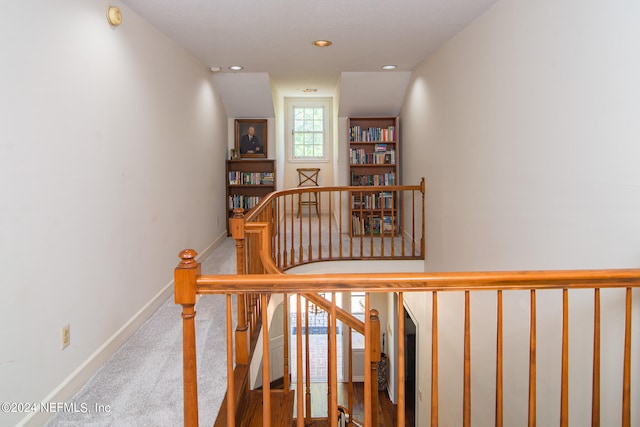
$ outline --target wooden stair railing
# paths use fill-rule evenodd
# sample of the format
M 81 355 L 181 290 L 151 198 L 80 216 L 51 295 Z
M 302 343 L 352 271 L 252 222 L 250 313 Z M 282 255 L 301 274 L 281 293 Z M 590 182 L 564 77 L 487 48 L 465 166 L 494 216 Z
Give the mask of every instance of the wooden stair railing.
M 631 374 L 632 362 L 631 339 L 634 334 L 631 318 L 633 289 L 640 287 L 640 269 L 552 271 L 344 274 L 283 274 L 279 262 L 290 259 L 286 249 L 283 256 L 280 237 L 287 229 L 278 231 L 281 205 L 271 203 L 259 212 L 254 212 L 254 220 L 249 221 L 239 215 L 235 227 L 241 237 L 237 246 L 243 254 L 238 256 L 238 272 L 250 274 L 201 276 L 199 263 L 195 261 L 195 251 L 185 250 L 180 255 L 181 261 L 175 271 L 175 301 L 182 305 L 183 337 L 185 426 L 198 426 L 194 320 L 196 295 L 225 294 L 227 299 L 228 360 L 227 427 L 236 426 L 236 389 L 245 387 L 235 381 L 233 363 L 233 343 L 231 295 L 238 295 L 238 311 L 246 315 L 246 330 L 235 331 L 236 347 L 245 345 L 261 327 L 267 328 L 266 308 L 268 296 L 274 293 L 295 294 L 313 298 L 319 288 L 328 293 L 365 291 L 365 313 L 371 313 L 369 294 L 373 292 L 394 292 L 398 294 L 398 313 L 403 313 L 404 292 L 421 292 L 430 294 L 432 303 L 430 425 L 437 427 L 439 420 L 440 399 L 438 381 L 439 351 L 438 294 L 444 292 L 462 292 L 464 296 L 464 344 L 462 400 L 462 426 L 469 426 L 472 418 L 471 397 L 471 292 L 497 292 L 495 402 L 495 425 L 500 426 L 504 424 L 503 386 L 503 316 L 502 297 L 505 291 L 526 290 L 530 292 L 529 374 L 528 425 L 536 425 L 537 402 L 537 319 L 536 292 L 556 289 L 563 291 L 563 312 L 559 414 L 560 426 L 569 426 L 568 404 L 569 338 L 568 322 L 569 292 L 575 289 L 594 289 L 594 314 L 592 404 L 592 426 L 600 426 L 601 369 L 600 344 L 600 289 L 626 289 L 621 407 L 623 427 L 631 427 Z M 404 315 L 398 317 L 398 405 L 397 426 L 404 426 L 405 383 Z M 373 366 L 376 356 L 374 323 L 369 315 L 364 321 L 365 343 L 365 366 Z M 265 364 L 263 382 L 263 425 L 270 425 L 271 415 L 268 369 L 268 344 L 264 344 Z M 372 414 L 374 389 L 372 377 L 365 375 L 365 414 Z M 330 310 L 333 328 L 340 313 L 333 297 L 331 304 L 316 300 Z M 332 389 L 330 423 L 337 423 L 336 393 Z M 302 414 L 300 394 L 303 386 L 298 386 L 297 426 L 307 414 Z M 364 426 L 373 426 L 372 417 L 365 417 Z M 331 355 L 335 358 L 335 336 L 330 346 Z M 308 258 L 290 258 L 315 261 L 309 248 Z M 285 261 L 287 269 L 296 263 Z
M 181 262 L 176 270 L 176 301 L 183 306 L 185 394 L 185 426 L 197 425 L 197 396 L 195 362 L 195 345 L 193 325 L 195 296 L 199 294 L 240 294 L 268 294 L 275 291 L 290 294 L 310 294 L 319 288 L 327 292 L 347 292 L 360 289 L 366 292 L 398 292 L 400 303 L 405 292 L 427 292 L 431 294 L 433 307 L 432 361 L 431 426 L 438 426 L 439 399 L 437 374 L 439 356 L 437 339 L 440 332 L 438 324 L 438 294 L 444 292 L 496 292 L 499 301 L 504 292 L 516 290 L 529 290 L 531 311 L 529 382 L 530 393 L 528 423 L 535 426 L 537 409 L 536 386 L 536 349 L 538 337 L 535 330 L 537 309 L 536 304 L 537 292 L 553 290 L 595 289 L 594 328 L 593 388 L 594 404 L 590 410 L 594 414 L 593 425 L 600 425 L 599 412 L 601 390 L 599 385 L 600 361 L 600 324 L 599 301 L 600 289 L 625 289 L 623 362 L 621 403 L 622 427 L 631 427 L 631 373 L 632 301 L 633 289 L 640 287 L 640 269 L 557 271 L 501 272 L 343 274 L 306 274 L 296 275 L 272 274 L 204 276 L 197 274 L 200 265 L 193 261 L 196 254 L 192 251 L 183 251 Z M 502 425 L 504 420 L 500 396 L 503 390 L 501 375 L 504 360 L 499 339 L 497 348 L 496 391 L 496 425 Z M 568 387 L 565 371 L 568 367 L 568 334 L 563 332 L 562 363 L 564 367 L 559 380 L 563 391 Z M 463 395 L 469 395 L 471 386 L 471 358 L 465 355 Z M 568 425 L 567 405 L 559 405 L 560 426 Z M 465 320 L 464 339 L 466 348 L 471 334 L 470 323 Z M 463 414 L 473 414 L 469 399 L 464 398 Z M 465 298 L 464 316 L 472 311 L 470 299 Z M 568 298 L 563 297 L 564 324 L 567 318 Z M 502 306 L 498 303 L 498 319 L 502 318 Z M 465 415 L 463 425 L 469 425 L 470 415 Z M 371 322 L 367 319 L 364 330 L 371 330 Z M 371 384 L 366 384 L 365 392 L 371 394 Z M 404 383 L 400 377 L 399 391 L 403 391 Z M 501 330 L 503 322 L 497 321 L 497 331 Z M 397 406 L 402 409 L 402 392 Z M 400 322 L 398 336 L 404 335 Z M 365 420 L 365 425 L 372 425 L 370 418 Z M 400 354 L 404 350 L 400 344 Z M 402 366 L 402 357 L 398 361 Z
M 368 187 L 366 192 L 377 191 L 391 193 L 398 207 L 394 214 L 398 216 L 399 226 L 389 230 L 382 229 L 379 233 L 371 228 L 369 233 L 357 236 L 352 231 L 352 218 L 347 217 L 348 205 L 343 201 L 350 200 L 352 194 L 363 191 L 363 186 L 351 186 L 296 188 L 274 192 L 264 197 L 258 205 L 246 214 L 245 223 L 268 223 L 271 229 L 269 253 L 275 265 L 282 271 L 303 264 L 320 261 L 378 259 L 424 259 L 425 205 L 425 183 L 423 178 L 419 184 L 398 186 Z M 324 212 L 320 216 L 310 215 L 297 217 L 295 213 L 296 198 L 307 197 L 310 192 L 316 194 Z M 381 218 L 388 214 L 383 207 L 368 206 L 358 213 Z M 254 252 L 249 242 L 245 248 L 249 253 Z

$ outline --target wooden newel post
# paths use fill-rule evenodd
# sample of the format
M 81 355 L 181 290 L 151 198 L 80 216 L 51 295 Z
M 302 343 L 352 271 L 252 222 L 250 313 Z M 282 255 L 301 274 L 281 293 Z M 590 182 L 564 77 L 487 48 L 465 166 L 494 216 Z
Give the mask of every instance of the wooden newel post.
M 185 249 L 179 255 L 181 261 L 174 271 L 174 285 L 175 303 L 182 305 L 183 333 L 183 374 L 184 396 L 184 427 L 198 427 L 196 353 L 195 328 L 196 279 L 201 273 L 201 266 L 195 259 L 197 252 L 191 249 Z
M 370 339 L 371 347 L 370 351 L 371 359 L 370 373 L 371 377 L 370 385 L 371 389 L 371 410 L 372 426 L 377 426 L 378 424 L 377 416 L 378 412 L 378 364 L 381 359 L 380 327 L 379 315 L 379 311 L 373 308 L 370 312 L 370 320 L 371 326 Z
M 246 303 L 247 295 L 243 294 L 237 294 L 237 313 L 238 319 L 235 333 L 236 355 L 236 364 L 248 364 L 249 360 L 249 336 L 248 332 Z M 234 208 L 234 214 L 230 220 L 230 228 L 232 236 L 236 243 L 236 264 L 237 274 L 246 274 L 246 254 L 245 250 L 244 215 L 244 210 L 241 208 Z

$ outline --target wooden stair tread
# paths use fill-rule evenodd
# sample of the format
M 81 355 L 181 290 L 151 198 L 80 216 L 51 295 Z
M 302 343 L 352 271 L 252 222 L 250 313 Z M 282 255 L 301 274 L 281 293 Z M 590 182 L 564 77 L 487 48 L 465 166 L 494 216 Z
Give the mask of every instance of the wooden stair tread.
M 271 390 L 271 425 L 275 427 L 291 427 L 293 422 L 294 395 L 294 391 L 275 390 Z M 263 402 L 262 391 L 251 391 L 248 400 L 248 405 L 244 407 L 245 414 L 238 414 L 243 420 L 240 427 L 262 427 L 263 413 Z

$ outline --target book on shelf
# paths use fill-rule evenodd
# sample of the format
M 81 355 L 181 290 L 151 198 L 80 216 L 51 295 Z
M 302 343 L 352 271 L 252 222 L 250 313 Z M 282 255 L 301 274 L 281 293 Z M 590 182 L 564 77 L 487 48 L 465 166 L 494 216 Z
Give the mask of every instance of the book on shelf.
M 383 142 L 391 142 L 395 141 L 395 126 L 389 126 L 386 128 L 378 128 L 374 127 L 364 128 L 360 126 L 352 126 L 349 130 L 349 137 L 351 142 L 374 142 L 378 141 Z
M 355 165 L 365 165 L 388 164 L 395 164 L 395 150 L 391 149 L 383 151 L 368 152 L 363 148 L 350 148 L 350 164 Z
M 369 174 L 359 175 L 354 172 L 351 172 L 351 179 L 350 181 L 352 186 L 382 186 L 395 185 L 395 173 L 391 172 L 383 174 Z
M 385 209 L 389 210 L 394 208 L 394 203 L 393 192 L 381 192 L 377 193 L 365 192 L 363 191 L 362 193 L 352 192 L 351 206 L 355 210 L 363 209 L 361 210 L 376 209 Z
M 382 216 L 376 215 L 369 215 L 361 216 L 354 213 L 352 216 L 352 233 L 354 236 L 379 235 L 390 234 L 395 231 L 394 217 L 387 215 Z
M 389 216 L 384 216 L 383 219 L 383 232 L 392 232 L 394 229 L 393 217 Z
M 229 200 L 228 205 L 229 210 L 232 210 L 236 208 L 241 208 L 246 210 L 250 210 L 258 204 L 261 199 L 260 196 L 233 195 L 229 196 Z
M 274 176 L 273 172 L 249 172 L 233 171 L 229 171 L 228 181 L 229 185 L 274 185 Z

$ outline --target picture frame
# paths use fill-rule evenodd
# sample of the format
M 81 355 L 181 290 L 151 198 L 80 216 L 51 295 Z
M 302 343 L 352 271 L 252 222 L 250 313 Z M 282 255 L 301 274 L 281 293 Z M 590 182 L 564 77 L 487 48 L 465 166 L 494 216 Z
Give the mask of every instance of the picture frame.
M 267 119 L 235 119 L 235 148 L 240 158 L 266 158 L 268 150 L 267 131 Z

